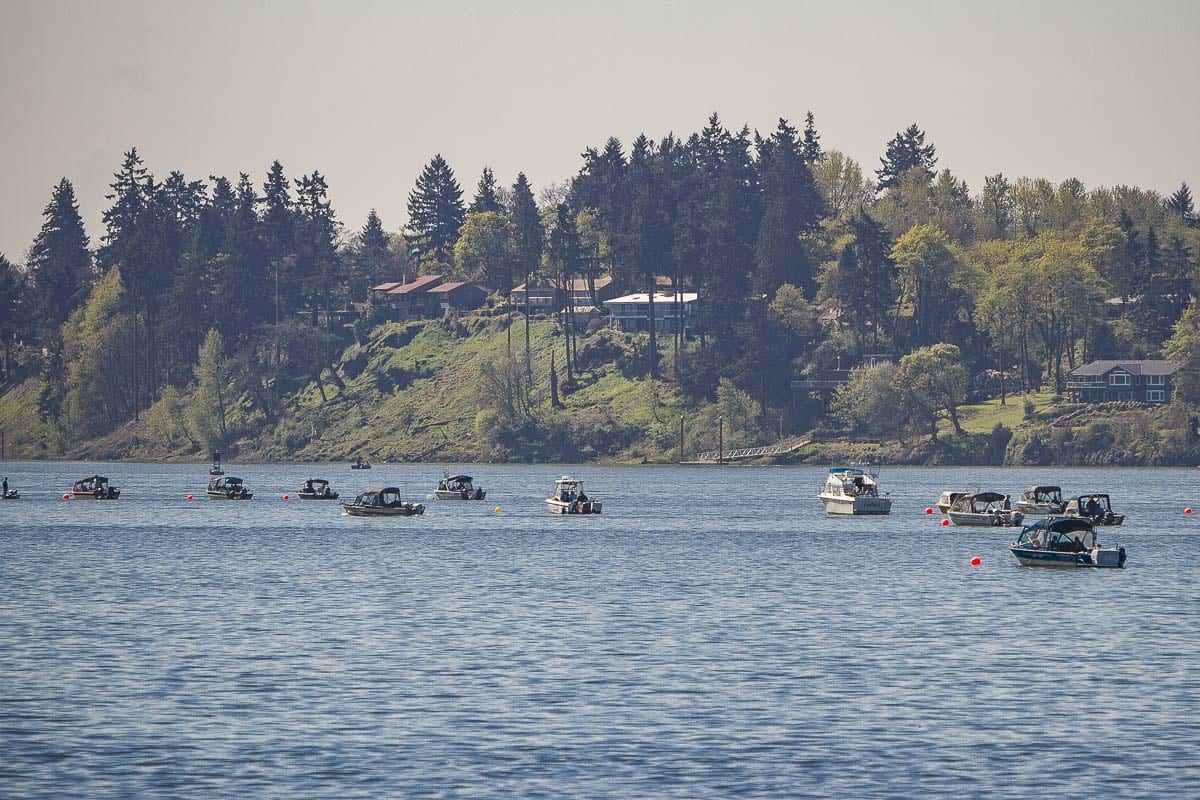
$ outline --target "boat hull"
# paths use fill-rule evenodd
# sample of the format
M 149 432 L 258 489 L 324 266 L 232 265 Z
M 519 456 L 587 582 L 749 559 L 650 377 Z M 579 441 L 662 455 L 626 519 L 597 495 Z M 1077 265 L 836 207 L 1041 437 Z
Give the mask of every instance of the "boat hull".
M 405 505 L 398 507 L 358 506 L 347 503 L 341 503 L 342 507 L 345 514 L 350 516 L 371 517 L 406 517 L 423 515 L 424 508 L 422 504 Z
M 1025 547 L 1010 547 L 1011 551 L 1022 566 L 1034 566 L 1064 568 L 1123 568 L 1126 560 L 1125 548 L 1095 548 L 1091 551 L 1073 552 L 1066 552 L 1036 549 Z
M 434 494 L 437 500 L 481 500 L 485 499 L 485 492 L 479 491 L 464 496 L 463 492 L 450 490 L 435 490 Z
M 248 492 L 234 495 L 224 492 L 217 492 L 210 491 L 206 492 L 208 499 L 217 500 L 249 500 L 253 498 L 253 493 Z
M 113 490 L 104 493 L 98 492 L 72 492 L 73 498 L 79 500 L 114 500 L 119 498 L 120 490 Z
M 823 504 L 827 513 L 835 515 L 889 515 L 891 510 L 891 498 L 857 496 L 855 497 L 821 494 L 819 498 Z
M 1012 515 L 997 517 L 993 514 L 964 512 L 949 510 L 946 515 L 955 526 L 976 527 L 1012 527 L 1019 524 L 1013 521 Z
M 1024 515 L 1031 516 L 1061 515 L 1063 512 L 1063 505 L 1051 503 L 1036 503 L 1024 501 L 1017 501 L 1016 506 L 1017 510 L 1021 511 Z
M 585 515 L 602 514 L 602 502 L 589 500 L 584 502 L 577 501 L 569 502 L 563 501 L 553 498 L 549 498 L 545 501 L 550 513 L 558 515 Z
M 0 500 L 15 500 L 20 499 L 19 490 L 11 490 L 0 498 Z
M 302 500 L 312 500 L 316 501 L 323 500 L 335 500 L 339 499 L 339 495 L 336 491 L 325 495 L 318 495 L 311 493 L 300 492 L 297 496 Z

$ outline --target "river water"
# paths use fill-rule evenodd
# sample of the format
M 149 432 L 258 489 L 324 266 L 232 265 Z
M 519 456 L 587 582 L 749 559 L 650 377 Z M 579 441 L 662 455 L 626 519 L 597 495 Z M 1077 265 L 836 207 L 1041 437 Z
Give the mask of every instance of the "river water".
M 329 477 L 345 497 L 370 485 L 393 485 L 422 501 L 442 472 L 437 466 L 378 466 L 367 474 L 339 465 L 228 466 L 257 493 L 249 503 L 204 501 L 204 466 L 109 464 L 100 467 L 123 492 L 117 502 L 61 501 L 61 494 L 97 464 L 0 462 L 0 469 L 25 498 L 0 506 L 0 797 L 111 797 L 904 798 L 1189 797 L 1200 791 L 1200 610 L 1196 597 L 1200 536 L 1200 471 L 1178 469 L 884 469 L 880 484 L 895 500 L 890 518 L 828 518 L 814 496 L 825 472 L 817 468 L 570 467 L 605 504 L 602 517 L 551 517 L 542 505 L 562 467 L 481 465 L 469 469 L 489 492 L 483 503 L 428 501 L 424 518 L 351 519 L 332 504 L 281 500 L 307 475 Z M 1014 494 L 1039 481 L 1108 492 L 1129 522 L 1100 532 L 1102 544 L 1121 543 L 1129 553 L 1127 569 L 1065 571 L 1019 567 L 1007 549 L 1013 530 L 943 528 L 923 512 L 943 489 L 994 489 Z

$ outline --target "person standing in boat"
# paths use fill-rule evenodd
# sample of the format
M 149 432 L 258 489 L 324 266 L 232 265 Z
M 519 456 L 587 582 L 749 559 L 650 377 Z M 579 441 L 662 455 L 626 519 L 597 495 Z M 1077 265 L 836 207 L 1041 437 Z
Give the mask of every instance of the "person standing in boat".
M 7 478 L 8 477 L 4 477 L 2 483 L 2 491 L 0 491 L 0 498 L 7 497 L 9 489 L 9 484 Z

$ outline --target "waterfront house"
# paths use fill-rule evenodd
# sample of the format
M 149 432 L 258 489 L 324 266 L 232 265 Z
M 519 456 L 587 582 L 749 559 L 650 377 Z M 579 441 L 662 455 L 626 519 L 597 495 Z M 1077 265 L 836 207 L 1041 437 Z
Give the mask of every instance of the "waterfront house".
M 1131 401 L 1151 403 L 1164 403 L 1170 400 L 1173 377 L 1179 368 L 1171 362 L 1162 360 L 1101 360 L 1080 366 L 1069 373 L 1066 388 L 1073 402 L 1093 403 L 1111 401 Z
M 428 289 L 427 293 L 443 314 L 452 309 L 459 311 L 476 309 L 483 305 L 487 297 L 487 291 L 473 283 L 457 281 L 449 281 Z

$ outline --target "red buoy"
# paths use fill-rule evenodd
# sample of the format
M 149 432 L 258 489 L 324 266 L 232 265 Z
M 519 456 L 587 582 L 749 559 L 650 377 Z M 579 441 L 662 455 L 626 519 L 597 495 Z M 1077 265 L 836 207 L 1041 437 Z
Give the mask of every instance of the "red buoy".
M 933 513 L 933 509 L 930 507 L 926 507 L 924 512 L 926 515 L 930 515 Z
M 976 556 L 971 559 L 970 564 L 973 566 L 981 566 L 981 557 Z
M 282 499 L 287 502 L 290 498 L 291 497 L 287 494 L 284 494 Z
M 70 495 L 66 493 L 64 493 L 62 497 L 63 500 L 68 500 L 70 499 Z M 1190 508 L 1189 511 L 1190 513 Z
M 1184 513 L 1189 515 L 1192 514 L 1192 508 L 1188 507 L 1184 509 Z
M 949 519 L 943 518 L 941 521 L 941 525 L 944 526 L 948 526 L 950 523 Z
M 186 496 L 187 501 L 193 501 L 194 497 L 190 494 Z

